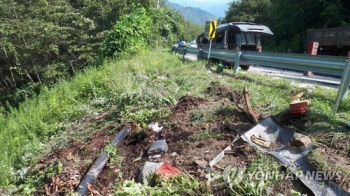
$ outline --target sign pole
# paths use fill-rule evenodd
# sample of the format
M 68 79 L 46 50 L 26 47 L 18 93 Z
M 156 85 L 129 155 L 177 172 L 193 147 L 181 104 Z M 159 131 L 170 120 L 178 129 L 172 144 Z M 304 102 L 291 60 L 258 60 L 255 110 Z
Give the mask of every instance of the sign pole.
M 207 62 L 209 63 L 210 56 L 212 43 L 212 39 L 210 39 L 210 44 L 208 53 L 208 57 Z

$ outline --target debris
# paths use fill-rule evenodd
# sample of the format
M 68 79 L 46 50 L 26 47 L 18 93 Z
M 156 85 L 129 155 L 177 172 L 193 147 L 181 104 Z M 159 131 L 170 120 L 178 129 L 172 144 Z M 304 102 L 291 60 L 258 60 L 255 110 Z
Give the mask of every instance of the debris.
M 222 74 L 224 70 L 224 65 L 220 63 L 220 64 L 217 65 L 217 71 L 216 69 L 217 73 Z
M 260 134 L 258 137 L 254 135 L 252 135 L 251 138 L 252 142 L 253 142 L 261 146 L 269 148 L 271 144 L 271 143 L 270 141 L 266 141 Z
M 290 110 L 292 114 L 302 114 L 306 112 L 306 108 L 310 105 L 310 101 L 302 101 L 301 98 L 304 94 L 305 93 L 309 94 L 313 92 L 311 90 L 307 90 L 304 92 L 300 92 L 292 97 L 291 96 Z
M 206 174 L 210 173 L 210 170 L 208 162 L 204 160 L 196 160 L 194 161 Z
M 161 162 L 157 163 L 153 162 L 148 162 L 147 160 L 145 164 L 142 169 L 142 170 L 139 175 L 138 181 L 142 183 L 144 183 L 145 182 L 148 175 L 153 173 L 165 163 Z
M 309 76 L 310 77 L 314 75 L 313 72 L 309 71 L 304 71 L 303 74 L 305 76 Z
M 178 154 L 176 152 L 172 152 L 171 156 L 176 156 Z
M 232 150 L 227 150 L 227 152 L 226 150 L 224 154 L 227 155 L 232 155 L 236 154 L 236 152 Z
M 222 151 L 211 161 L 210 160 L 209 166 L 212 167 L 224 157 L 226 153 L 226 151 L 231 151 L 232 149 L 231 150 L 231 145 L 236 142 L 239 138 L 239 135 L 237 134 L 235 139 L 232 142 L 230 146 L 228 146 Z
M 141 152 L 139 156 L 135 159 L 131 162 L 135 162 L 138 161 L 142 159 L 143 152 Z
M 297 101 L 293 102 L 289 105 L 291 113 L 294 114 L 301 114 L 305 113 L 307 108 L 310 104 L 310 101 Z
M 254 114 L 252 109 L 251 106 L 249 99 L 249 96 L 248 95 L 249 91 L 247 87 L 245 87 L 243 91 L 244 99 L 245 99 L 248 112 L 252 118 L 255 123 L 258 123 L 258 121 L 255 115 Z
M 299 133 L 295 133 L 293 137 L 290 142 L 290 145 L 294 147 L 298 147 L 309 146 L 307 145 L 311 144 L 311 139 L 305 135 Z
M 296 96 L 291 97 L 291 103 L 300 101 L 300 99 L 304 94 L 304 92 L 301 92 L 295 95 Z
M 193 180 L 196 181 L 196 179 L 190 174 L 185 170 L 183 169 L 179 166 L 176 167 L 179 168 L 181 170 L 188 176 Z
M 147 126 L 152 129 L 154 131 L 158 133 L 159 132 L 163 129 L 163 126 L 159 127 L 159 126 L 158 122 L 154 122 L 156 123 L 152 123 Z
M 148 153 L 150 159 L 151 158 L 155 158 L 159 157 L 164 153 L 168 151 L 168 146 L 165 140 L 158 140 L 154 142 L 150 147 L 147 153 Z
M 350 121 L 349 121 L 346 126 L 346 129 L 350 129 Z
M 155 174 L 159 174 L 162 181 L 166 181 L 167 180 L 171 177 L 177 175 L 181 175 L 182 173 L 179 169 L 174 166 L 173 166 L 168 163 L 165 163 L 161 165 L 155 172 Z
M 248 131 L 241 136 L 243 140 L 247 141 L 251 145 L 255 147 L 264 153 L 273 157 L 279 162 L 279 164 L 287 168 L 288 170 L 297 175 L 298 179 L 313 192 L 314 195 L 332 195 L 350 195 L 350 194 L 345 191 L 331 181 L 326 181 L 315 179 L 310 178 L 306 175 L 307 173 L 317 171 L 317 169 L 312 165 L 306 155 L 312 150 L 316 148 L 316 146 L 310 142 L 308 138 L 303 136 L 300 134 L 295 133 L 295 129 L 287 128 L 271 117 L 268 117 Z M 282 147 L 277 150 L 276 149 L 270 152 L 262 148 L 251 140 L 252 135 L 262 135 L 264 139 L 274 144 L 279 143 Z M 290 141 L 294 138 L 295 141 L 298 137 L 299 145 L 308 145 L 297 149 L 297 150 L 290 145 Z M 299 170 L 303 172 L 297 171 Z
M 308 95 L 312 95 L 313 93 L 314 92 L 310 89 L 308 89 L 304 92 Z
M 82 195 L 86 195 L 86 194 L 88 190 L 88 185 L 95 180 L 102 170 L 109 158 L 108 154 L 104 151 L 103 151 L 90 168 L 89 170 L 81 181 L 76 191 L 77 194 Z M 117 146 L 131 131 L 131 128 L 125 126 L 115 137 L 112 142 L 113 146 Z
M 199 166 L 202 168 L 206 168 L 208 166 L 208 162 L 203 160 L 195 160 L 194 162 Z
M 209 164 L 210 167 L 214 166 L 214 165 L 224 157 L 226 149 L 227 150 L 231 150 L 231 146 L 229 146 L 227 147 L 213 159 Z

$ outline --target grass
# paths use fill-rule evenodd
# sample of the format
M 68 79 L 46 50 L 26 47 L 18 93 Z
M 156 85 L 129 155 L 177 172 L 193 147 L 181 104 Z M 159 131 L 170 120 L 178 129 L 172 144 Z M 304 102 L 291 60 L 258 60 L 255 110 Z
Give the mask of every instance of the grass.
M 197 141 L 201 141 L 209 138 L 214 139 L 222 138 L 224 134 L 223 133 L 222 131 L 218 130 L 213 130 L 210 128 L 206 128 L 206 129 L 202 131 L 196 132 L 192 135 L 191 134 L 191 138 L 195 139 Z
M 70 135 L 82 136 L 94 132 L 98 128 L 91 128 L 87 130 L 81 127 L 79 122 L 87 122 L 91 119 L 101 116 L 104 112 L 108 111 L 112 119 L 119 118 L 123 121 L 134 120 L 143 125 L 155 119 L 168 115 L 171 111 L 160 109 L 166 106 L 175 105 L 179 97 L 189 95 L 203 97 L 208 96 L 205 92 L 211 83 L 215 82 L 234 89 L 241 90 L 245 87 L 249 87 L 252 108 L 263 112 L 267 112 L 277 117 L 285 112 L 289 105 L 289 98 L 298 92 L 305 89 L 292 85 L 292 81 L 281 79 L 275 79 L 240 71 L 239 75 L 232 75 L 232 70 L 225 70 L 222 76 L 215 73 L 208 73 L 203 62 L 189 62 L 181 63 L 179 56 L 171 55 L 164 51 L 158 49 L 154 51 L 144 51 L 134 57 L 127 57 L 105 62 L 103 66 L 88 68 L 70 81 L 62 81 L 50 89 L 43 87 L 41 94 L 20 104 L 19 108 L 13 108 L 7 112 L 3 112 L 0 116 L 0 140 L 2 141 L 0 159 L 0 186 L 6 189 L 15 188 L 22 179 L 23 173 L 31 164 L 36 162 L 37 157 L 57 148 L 58 141 L 67 140 Z M 331 130 L 338 131 L 337 127 L 344 124 L 350 120 L 350 99 L 346 98 L 340 105 L 336 116 L 332 112 L 337 92 L 336 90 L 325 90 L 317 85 L 312 89 L 313 93 L 302 98 L 312 101 L 307 116 L 301 118 L 307 122 L 303 131 L 307 133 L 322 133 Z M 234 114 L 236 110 L 232 107 L 227 106 L 214 111 L 209 108 L 200 109 L 192 114 L 192 121 L 197 122 L 204 122 L 209 121 L 216 115 Z M 209 130 L 206 134 L 215 137 Z M 348 137 L 350 133 L 342 133 Z M 99 127 L 104 125 L 94 125 Z M 60 146 L 64 146 L 64 141 Z M 55 142 L 57 138 L 61 139 Z
M 156 178 L 154 184 L 157 186 L 151 186 L 147 183 L 143 185 L 136 183 L 132 180 L 128 181 L 125 181 L 122 185 L 118 183 L 114 186 L 116 190 L 116 196 L 136 196 L 140 195 L 171 196 L 194 195 L 192 196 L 199 195 L 197 196 L 204 195 L 210 195 L 209 189 L 205 184 L 201 184 L 193 180 L 188 177 L 180 176 L 176 176 L 172 177 L 163 183 L 157 176 L 152 176 Z

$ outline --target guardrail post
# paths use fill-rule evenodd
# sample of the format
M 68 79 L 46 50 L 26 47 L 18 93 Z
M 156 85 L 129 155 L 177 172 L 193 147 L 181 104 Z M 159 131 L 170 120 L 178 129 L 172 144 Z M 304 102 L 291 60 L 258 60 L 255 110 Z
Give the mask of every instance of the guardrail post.
M 237 55 L 236 60 L 234 66 L 234 74 L 237 74 L 238 73 L 238 69 L 240 64 L 240 60 L 242 53 L 243 52 L 237 52 Z
M 185 56 L 187 51 L 185 46 L 183 49 L 183 57 L 182 61 L 184 64 L 185 61 Z
M 203 60 L 203 51 L 201 47 L 199 50 L 198 60 Z
M 336 103 L 334 109 L 334 115 L 337 111 L 338 107 L 341 100 L 345 99 L 348 93 L 348 91 L 350 83 L 350 54 L 348 58 L 348 59 L 345 64 L 345 68 L 344 68 L 340 84 L 336 100 Z

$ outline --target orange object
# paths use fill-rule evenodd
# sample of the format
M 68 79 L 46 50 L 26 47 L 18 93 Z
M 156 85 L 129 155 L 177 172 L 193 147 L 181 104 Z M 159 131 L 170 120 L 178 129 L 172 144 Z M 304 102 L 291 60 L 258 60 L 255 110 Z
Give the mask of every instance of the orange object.
M 155 171 L 155 174 L 159 174 L 162 180 L 165 181 L 169 179 L 171 177 L 176 175 L 180 175 L 182 174 L 181 170 L 180 170 L 174 166 L 173 166 L 168 163 L 165 163 Z
M 306 110 L 310 103 L 309 101 L 300 101 L 292 103 L 290 105 L 290 110 L 292 114 L 302 114 L 306 112 Z

